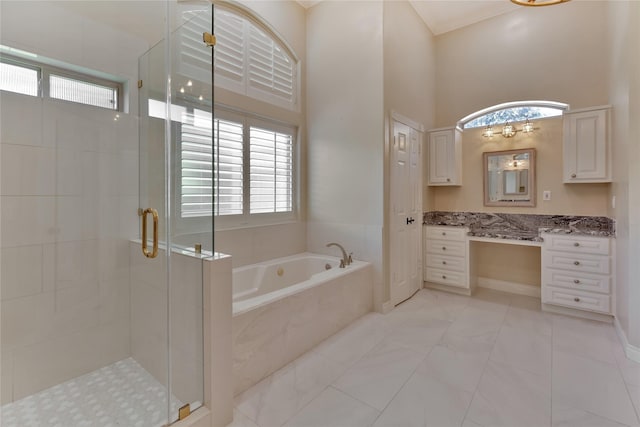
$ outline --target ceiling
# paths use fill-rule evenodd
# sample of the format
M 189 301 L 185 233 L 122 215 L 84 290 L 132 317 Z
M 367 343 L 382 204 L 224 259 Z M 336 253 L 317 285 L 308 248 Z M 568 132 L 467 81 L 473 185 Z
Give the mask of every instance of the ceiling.
M 416 11 L 430 29 L 434 35 L 438 35 L 487 19 L 518 9 L 520 7 L 507 0 L 409 0 Z M 306 8 L 312 7 L 322 0 L 297 0 L 297 2 Z
M 418 14 L 428 26 L 434 35 L 438 35 L 487 19 L 522 8 L 506 0 L 410 0 L 410 2 Z

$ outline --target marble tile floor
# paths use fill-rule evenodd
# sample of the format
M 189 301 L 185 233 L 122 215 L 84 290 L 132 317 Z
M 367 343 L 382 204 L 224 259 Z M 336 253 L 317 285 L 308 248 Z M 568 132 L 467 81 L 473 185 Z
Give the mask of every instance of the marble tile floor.
M 612 325 L 542 312 L 539 299 L 480 289 L 472 298 L 436 291 L 422 290 L 388 314 L 369 313 L 340 332 L 235 398 L 234 421 L 229 427 L 306 427 L 413 426 L 514 427 L 573 426 L 577 427 L 640 426 L 640 364 L 627 360 Z
M 3 405 L 0 409 L 0 427 L 109 427 L 113 426 L 130 427 L 158 427 L 166 425 L 166 388 L 132 358 L 127 358 L 89 373 L 11 403 Z M 173 397 L 171 402 L 172 414 L 183 404 Z

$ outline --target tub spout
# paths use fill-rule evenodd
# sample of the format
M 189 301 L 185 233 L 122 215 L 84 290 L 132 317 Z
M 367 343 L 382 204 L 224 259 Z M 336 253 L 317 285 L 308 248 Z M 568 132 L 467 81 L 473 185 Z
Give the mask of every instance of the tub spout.
M 348 265 L 351 264 L 352 260 L 351 255 L 347 255 L 347 253 L 343 247 L 340 244 L 336 243 L 330 243 L 326 245 L 326 247 L 337 246 L 342 251 L 342 255 L 343 257 L 340 264 L 340 268 L 343 268 Z

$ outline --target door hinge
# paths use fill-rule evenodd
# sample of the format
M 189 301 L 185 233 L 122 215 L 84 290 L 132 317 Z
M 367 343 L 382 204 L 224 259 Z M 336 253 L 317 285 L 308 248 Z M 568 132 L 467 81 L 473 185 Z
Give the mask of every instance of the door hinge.
M 143 80 L 138 80 L 137 85 L 137 86 L 139 89 L 143 87 Z
M 212 34 L 208 32 L 204 32 L 203 35 L 203 41 L 208 47 L 212 47 L 216 45 L 216 40 L 217 42 L 215 35 Z
M 178 420 L 182 420 L 186 418 L 190 415 L 191 411 L 190 410 L 190 403 L 189 405 L 188 403 L 183 406 L 179 408 L 179 415 Z

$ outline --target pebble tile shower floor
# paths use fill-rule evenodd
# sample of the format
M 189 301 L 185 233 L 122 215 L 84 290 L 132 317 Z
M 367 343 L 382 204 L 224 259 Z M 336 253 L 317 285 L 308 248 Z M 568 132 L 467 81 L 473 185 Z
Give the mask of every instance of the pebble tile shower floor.
M 166 424 L 166 388 L 132 358 L 128 358 L 11 403 L 2 406 L 0 417 L 2 427 L 104 427 L 111 426 L 134 427 L 154 427 Z M 183 404 L 172 397 L 172 413 L 177 413 L 177 409 Z

